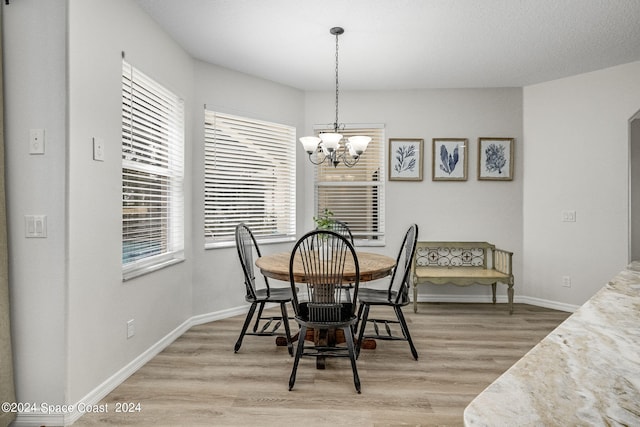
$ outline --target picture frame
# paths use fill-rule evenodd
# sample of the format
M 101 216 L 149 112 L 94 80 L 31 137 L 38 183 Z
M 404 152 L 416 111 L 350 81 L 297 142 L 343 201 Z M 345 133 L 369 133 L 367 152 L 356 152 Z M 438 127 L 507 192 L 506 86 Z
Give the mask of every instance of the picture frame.
M 423 181 L 423 146 L 424 142 L 423 139 L 413 138 L 390 138 L 388 146 L 388 179 L 391 181 Z
M 490 137 L 482 137 L 478 139 L 478 180 L 509 181 L 513 180 L 514 172 L 514 138 Z
M 464 138 L 433 138 L 432 149 L 432 181 L 467 181 L 468 159 L 468 139 Z

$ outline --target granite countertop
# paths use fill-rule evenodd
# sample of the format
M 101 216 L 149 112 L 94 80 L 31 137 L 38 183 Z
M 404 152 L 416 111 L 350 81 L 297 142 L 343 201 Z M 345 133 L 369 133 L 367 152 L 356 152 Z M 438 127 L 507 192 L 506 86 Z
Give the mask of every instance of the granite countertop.
M 464 411 L 464 426 L 529 426 L 592 425 L 623 426 L 640 425 L 640 263 L 634 262 L 617 275 L 588 301 L 472 401 Z

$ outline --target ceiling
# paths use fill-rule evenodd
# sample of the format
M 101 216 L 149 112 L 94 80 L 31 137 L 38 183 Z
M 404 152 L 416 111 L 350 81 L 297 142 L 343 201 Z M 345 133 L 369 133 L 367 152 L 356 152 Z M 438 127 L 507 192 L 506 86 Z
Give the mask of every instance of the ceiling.
M 184 49 L 197 59 L 304 90 L 327 90 L 335 87 L 335 37 L 328 32 L 331 27 L 340 26 L 346 30 L 339 38 L 339 80 L 341 89 L 356 90 L 491 87 L 520 87 L 640 60 L 640 0 L 179 0 L 136 0 Z

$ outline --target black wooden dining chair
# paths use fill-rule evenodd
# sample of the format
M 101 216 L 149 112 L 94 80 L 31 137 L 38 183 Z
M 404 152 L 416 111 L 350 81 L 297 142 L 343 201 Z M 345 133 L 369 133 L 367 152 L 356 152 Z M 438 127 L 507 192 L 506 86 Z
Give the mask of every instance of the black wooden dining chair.
M 334 220 L 329 230 L 336 232 L 341 235 L 348 239 L 351 244 L 354 245 L 354 240 L 352 232 L 350 228 L 347 223 L 339 220 Z
M 293 356 L 293 347 L 288 319 L 286 304 L 292 302 L 292 289 L 288 287 L 280 288 L 271 287 L 267 278 L 263 276 L 264 282 L 263 286 L 257 288 L 254 267 L 254 255 L 259 258 L 261 255 L 259 247 L 252 232 L 245 224 L 241 223 L 236 227 L 235 234 L 236 245 L 244 276 L 245 294 L 245 300 L 251 304 L 239 337 L 233 350 L 238 353 L 245 335 L 270 336 L 283 336 L 279 331 L 280 326 L 284 326 L 285 336 L 289 354 Z M 281 316 L 275 316 L 263 317 L 263 309 L 267 303 L 280 304 Z M 251 332 L 247 332 L 257 308 L 258 312 Z
M 328 229 L 337 233 L 348 239 L 351 244 L 354 245 L 354 240 L 353 235 L 347 223 L 339 220 L 333 220 L 332 224 L 330 225 Z M 351 290 L 353 286 L 350 282 L 343 285 L 344 289 L 347 289 L 346 296 L 349 301 L 351 301 Z
M 359 264 L 353 245 L 344 237 L 336 232 L 325 230 L 315 230 L 308 233 L 298 240 L 292 252 L 289 265 L 292 300 L 296 320 L 300 326 L 299 338 L 293 366 L 289 382 L 289 390 L 293 389 L 300 360 L 303 355 L 318 358 L 332 357 L 349 357 L 351 364 L 355 388 L 360 394 L 360 382 L 357 369 L 353 327 L 357 319 L 355 315 L 355 303 L 358 294 L 359 276 Z M 345 293 L 349 291 L 343 287 L 345 266 L 349 262 L 353 262 L 355 269 L 355 276 L 353 282 L 353 302 L 347 299 Z M 294 266 L 298 262 L 304 274 L 304 283 L 296 282 L 294 275 Z M 314 345 L 305 343 L 306 333 L 311 327 L 314 331 Z M 339 329 L 343 333 L 346 343 L 346 347 L 337 341 Z M 300 292 L 295 294 L 296 285 L 300 287 Z
M 357 356 L 359 354 L 363 339 L 390 340 L 399 340 L 408 341 L 414 359 L 418 360 L 418 354 L 414 345 L 403 313 L 402 308 L 410 303 L 409 294 L 409 285 L 411 265 L 415 250 L 418 234 L 418 226 L 414 224 L 406 231 L 396 262 L 396 266 L 393 272 L 387 289 L 361 288 L 358 297 L 359 304 L 358 315 L 358 325 Z M 395 319 L 369 318 L 369 313 L 372 306 L 387 306 L 392 307 L 395 313 Z M 375 332 L 374 334 L 365 334 L 368 323 L 372 325 Z M 402 336 L 390 327 L 398 323 Z M 384 334 L 380 330 L 380 325 L 384 325 Z

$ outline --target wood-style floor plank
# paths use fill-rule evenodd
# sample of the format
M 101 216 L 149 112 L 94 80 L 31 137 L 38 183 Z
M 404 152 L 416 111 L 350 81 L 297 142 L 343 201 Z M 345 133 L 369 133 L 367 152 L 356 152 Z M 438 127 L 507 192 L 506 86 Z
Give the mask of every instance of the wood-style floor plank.
M 511 317 L 505 304 L 452 304 L 421 303 L 417 314 L 409 307 L 404 310 L 419 356 L 418 362 L 413 359 L 406 341 L 378 341 L 376 350 L 362 350 L 358 363 L 363 394 L 357 394 L 353 385 L 351 369 L 348 358 L 328 359 L 326 370 L 316 370 L 314 359 L 302 359 L 294 389 L 288 392 L 288 381 L 293 361 L 285 347 L 276 347 L 274 337 L 245 337 L 241 350 L 235 355 L 233 348 L 242 324 L 243 315 L 193 327 L 108 395 L 100 404 L 108 404 L 109 412 L 102 414 L 86 413 L 73 426 L 115 425 L 124 426 L 172 425 L 261 426 L 303 425 L 307 427 L 329 425 L 374 426 L 410 425 L 415 426 L 459 426 L 463 424 L 463 411 L 472 399 L 571 314 L 564 312 L 517 303 Z M 126 414 L 115 412 L 116 402 L 140 403 L 140 411 Z

